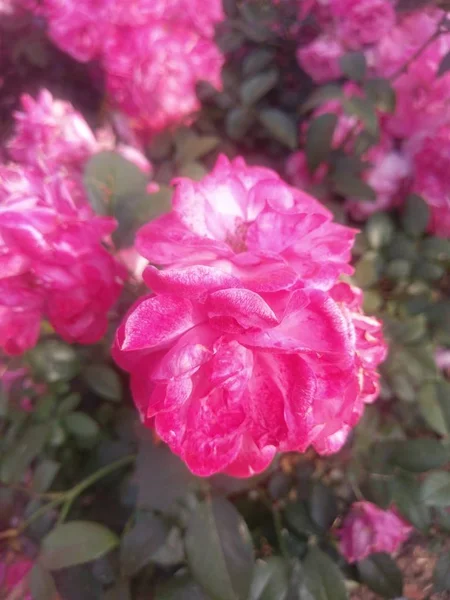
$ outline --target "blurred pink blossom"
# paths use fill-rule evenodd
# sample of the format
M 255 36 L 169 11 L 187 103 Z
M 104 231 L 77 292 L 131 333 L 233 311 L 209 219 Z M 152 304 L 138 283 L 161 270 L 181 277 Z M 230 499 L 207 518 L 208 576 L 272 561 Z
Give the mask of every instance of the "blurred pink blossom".
M 27 580 L 27 576 L 33 567 L 33 563 L 31 560 L 24 558 L 20 558 L 13 562 L 7 562 L 0 557 L 0 593 L 3 598 L 3 592 L 6 598 L 16 598 L 22 600 L 33 600 Z
M 382 510 L 372 503 L 365 501 L 360 501 L 352 505 L 339 533 L 340 537 L 340 549 L 347 561 L 351 563 L 362 560 L 371 554 L 383 552 L 390 554 L 396 552 L 411 533 L 413 527 L 409 525 L 392 510 Z

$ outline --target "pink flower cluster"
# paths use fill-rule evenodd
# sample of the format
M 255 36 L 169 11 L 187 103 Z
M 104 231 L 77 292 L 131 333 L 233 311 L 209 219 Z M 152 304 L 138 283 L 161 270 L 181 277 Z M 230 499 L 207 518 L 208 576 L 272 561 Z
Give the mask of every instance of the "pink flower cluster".
M 390 554 L 395 553 L 411 533 L 412 527 L 396 514 L 394 510 L 382 510 L 372 503 L 365 501 L 353 503 L 340 531 L 340 550 L 349 563 L 363 560 L 371 554 L 383 552 Z
M 105 71 L 107 89 L 114 104 L 132 118 L 134 127 L 146 135 L 178 123 L 200 108 L 195 89 L 197 81 L 204 80 L 220 88 L 220 74 L 223 58 L 213 40 L 215 24 L 223 19 L 221 0 L 210 0 L 206 2 L 191 0 L 100 0 L 94 3 L 90 0 L 44 0 L 37 10 L 47 18 L 50 38 L 62 49 L 78 60 L 84 62 L 97 60 Z
M 412 12 L 395 14 L 392 0 L 324 0 L 329 9 L 329 17 L 319 19 L 323 31 L 309 44 L 299 48 L 297 55 L 300 65 L 319 84 L 341 77 L 339 58 L 348 51 L 361 51 L 365 55 L 370 76 L 388 79 L 396 92 L 396 109 L 393 115 L 379 114 L 382 140 L 365 155 L 371 166 L 363 177 L 378 195 L 375 203 L 348 200 L 347 206 L 354 218 L 363 219 L 377 210 L 382 210 L 402 203 L 408 192 L 414 192 L 423 196 L 431 208 L 429 231 L 444 238 L 450 236 L 450 197 L 448 193 L 450 166 L 450 72 L 437 77 L 439 64 L 450 49 L 450 33 L 438 33 L 445 17 L 445 12 L 434 8 L 423 8 Z M 303 166 L 305 162 L 301 156 L 295 155 L 289 160 L 287 171 L 295 184 L 311 185 L 315 182 Z M 345 130 L 350 118 L 343 116 L 338 102 L 330 102 L 318 112 L 334 112 L 340 115 L 338 130 Z M 343 88 L 348 97 L 362 93 L 352 84 Z M 324 1 L 316 0 L 311 9 L 316 11 L 316 4 L 323 7 Z
M 378 392 L 377 366 L 387 353 L 379 322 L 362 314 L 360 291 L 338 281 L 340 274 L 353 272 L 348 262 L 356 231 L 334 223 L 330 213 L 312 197 L 285 184 L 275 172 L 265 168 L 247 166 L 241 157 L 231 161 L 221 156 L 212 172 L 199 182 L 183 179 L 177 180 L 172 212 L 144 226 L 138 234 L 137 249 L 152 262 L 167 267 L 163 271 L 149 265 L 142 276 L 153 293 L 136 301 L 117 332 L 113 354 L 119 365 L 130 372 L 132 393 L 144 424 L 151 426 L 194 473 L 204 477 L 220 471 L 245 478 L 266 468 L 277 451 L 303 451 L 312 444 L 322 455 L 338 451 L 361 415 L 365 403 L 374 401 Z
M 54 101 L 49 93 L 44 91 L 36 101 L 26 95 L 23 99 L 23 111 L 16 114 L 17 125 L 15 134 L 8 144 L 9 155 L 17 161 L 0 166 L 0 346 L 8 355 L 20 354 L 34 346 L 38 338 L 41 318 L 47 318 L 57 333 L 66 340 L 75 343 L 93 343 L 104 335 L 107 325 L 107 313 L 119 295 L 124 274 L 123 269 L 110 254 L 104 244 L 115 227 L 115 219 L 95 216 L 87 202 L 81 181 L 81 169 L 86 159 L 101 147 L 82 117 L 65 102 Z

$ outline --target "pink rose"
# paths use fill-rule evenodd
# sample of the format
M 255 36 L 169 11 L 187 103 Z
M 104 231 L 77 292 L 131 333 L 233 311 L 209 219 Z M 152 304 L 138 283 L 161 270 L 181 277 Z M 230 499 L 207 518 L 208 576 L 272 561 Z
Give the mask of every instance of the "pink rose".
M 199 36 L 196 32 L 182 25 L 163 22 L 154 22 L 149 26 L 135 27 L 132 31 L 120 30 L 105 44 L 102 61 L 107 75 L 106 83 L 109 93 L 118 107 L 134 119 L 134 127 L 143 133 L 159 131 L 192 115 L 200 106 L 196 93 L 196 83 L 201 80 L 207 81 L 216 87 L 222 86 L 220 76 L 223 59 L 217 47 L 211 40 Z
M 333 37 L 325 34 L 318 37 L 306 46 L 300 46 L 296 53 L 297 60 L 301 68 L 318 84 L 324 83 L 339 78 L 341 74 L 339 59 L 341 55 L 345 52 L 340 42 Z
M 332 0 L 330 9 L 336 20 L 336 32 L 338 37 L 344 45 L 351 49 L 356 50 L 367 45 L 374 44 L 378 42 L 382 36 L 389 33 L 395 25 L 396 19 L 394 4 L 391 0 Z
M 0 167 L 0 254 L 2 266 L 0 277 L 0 345 L 7 354 L 20 354 L 36 344 L 42 317 L 47 317 L 57 332 L 69 342 L 94 343 L 105 333 L 107 325 L 107 312 L 119 295 L 124 275 L 122 269 L 101 243 L 116 227 L 113 219 L 94 216 L 87 204 L 78 209 L 77 195 L 82 194 L 75 183 L 58 174 L 44 179 L 33 171 L 18 167 Z
M 433 127 L 412 139 L 405 149 L 412 155 L 412 170 L 414 177 L 412 189 L 423 197 L 430 207 L 431 215 L 428 228 L 431 233 L 446 238 L 450 236 L 450 196 L 449 192 L 450 178 L 450 123 L 437 124 Z
M 312 285 L 327 290 L 342 272 L 351 273 L 350 252 L 356 231 L 332 222 L 332 214 L 312 197 L 284 183 L 274 171 L 261 167 L 248 167 L 242 158 L 230 161 L 222 155 L 211 173 L 198 182 L 183 178 L 176 180 L 176 189 L 172 200 L 173 210 L 146 225 L 138 232 L 136 246 L 139 252 L 153 263 L 168 266 L 175 266 L 203 264 L 217 267 L 243 280 L 246 285 L 259 288 L 264 283 L 268 292 L 284 289 L 299 281 L 304 286 Z
M 331 289 L 340 273 L 348 272 L 349 250 L 355 231 L 333 223 L 330 214 L 313 198 L 286 185 L 271 169 L 248 167 L 241 158 L 231 162 L 222 156 L 212 173 L 199 182 L 180 179 L 173 199 L 173 212 L 143 227 L 138 236 L 137 247 L 150 261 L 170 266 L 165 272 L 148 266 L 142 277 L 155 294 L 141 298 L 129 312 L 118 331 L 113 353 L 119 365 L 130 372 L 133 396 L 144 424 L 155 427 L 158 434 L 196 475 L 207 476 L 218 471 L 243 477 L 264 470 L 277 451 L 304 450 L 311 444 L 321 453 L 337 452 L 360 415 L 364 402 L 373 400 L 377 392 L 376 367 L 386 354 L 379 323 L 362 315 L 360 293 L 344 285 Z
M 391 554 L 397 551 L 410 534 L 413 529 L 392 510 L 382 510 L 370 502 L 360 501 L 352 505 L 339 533 L 340 539 L 340 550 L 349 563 L 362 560 L 373 553 L 385 552 Z
M 355 331 L 351 318 L 326 292 L 310 289 L 267 293 L 265 284 L 248 289 L 235 277 L 214 267 L 194 266 L 162 271 L 148 266 L 143 279 L 157 293 L 140 299 L 131 309 L 117 333 L 113 354 L 119 365 L 131 372 L 131 389 L 143 423 L 155 427 L 158 434 L 195 474 L 206 477 L 219 471 L 244 478 L 265 469 L 277 451 L 304 451 L 311 444 L 319 450 L 333 451 L 333 444 L 325 440 L 346 426 L 354 424 L 354 407 L 362 390 L 359 380 L 360 362 L 355 350 Z

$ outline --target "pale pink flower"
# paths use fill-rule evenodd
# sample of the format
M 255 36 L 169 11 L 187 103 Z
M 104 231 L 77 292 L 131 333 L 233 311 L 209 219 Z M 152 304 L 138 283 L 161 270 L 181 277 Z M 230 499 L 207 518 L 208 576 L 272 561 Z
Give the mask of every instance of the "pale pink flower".
M 436 121 L 441 122 L 447 120 L 450 115 L 449 99 L 450 95 L 450 73 L 437 78 L 437 70 L 443 56 L 450 48 L 448 44 L 449 35 L 446 40 L 442 41 L 442 44 L 435 44 L 410 65 L 406 73 L 402 74 L 394 83 L 394 87 L 396 94 L 396 112 L 388 118 L 385 126 L 387 131 L 396 137 L 407 138 L 416 133 L 433 125 Z
M 188 119 L 200 108 L 195 89 L 198 82 L 204 80 L 219 88 L 221 84 L 220 74 L 224 58 L 214 42 L 215 27 L 224 17 L 220 0 L 209 0 L 205 3 L 197 0 L 86 0 L 43 0 L 41 7 L 36 10 L 47 19 L 51 39 L 61 48 L 79 60 L 85 62 L 96 59 L 106 72 L 106 86 L 114 106 L 125 112 L 132 120 L 133 127 L 146 137 L 164 128 Z
M 330 3 L 330 9 L 332 14 L 335 18 L 336 35 L 346 47 L 355 50 L 361 49 L 365 46 L 377 43 L 384 35 L 389 33 L 395 25 L 396 19 L 393 0 L 332 0 Z
M 406 185 L 411 176 L 411 165 L 407 156 L 394 150 L 387 150 L 385 145 L 373 147 L 368 153 L 368 158 L 371 167 L 364 173 L 363 179 L 372 187 L 376 194 L 376 201 L 364 201 L 348 198 L 345 203 L 346 209 L 354 220 L 365 220 L 375 212 L 392 209 L 403 202 L 405 197 Z
M 102 244 L 102 240 L 111 233 L 115 226 L 114 220 L 106 217 L 95 217 L 88 206 L 82 204 L 79 210 L 76 197 L 79 192 L 75 183 L 58 174 L 44 178 L 31 170 L 18 167 L 0 167 L 0 346 L 9 354 L 19 354 L 32 347 L 37 341 L 41 318 L 47 317 L 57 332 L 68 341 L 82 343 L 94 343 L 105 333 L 107 325 L 107 312 L 119 295 L 122 283 L 123 270 Z
M 296 55 L 298 63 L 311 78 L 317 83 L 324 83 L 339 78 L 341 74 L 339 59 L 341 55 L 345 52 L 341 43 L 331 35 L 323 34 L 315 39 L 306 46 L 300 46 L 297 50 Z
M 163 21 L 154 23 L 150 26 L 136 27 L 131 31 L 118 32 L 104 47 L 102 60 L 106 73 L 107 88 L 116 105 L 133 119 L 133 126 L 144 133 L 158 131 L 190 117 L 200 106 L 196 93 L 196 84 L 202 79 L 219 88 L 221 84 L 220 76 L 223 59 L 215 43 L 180 24 L 167 24 Z
M 430 221 L 428 227 L 430 232 L 445 238 L 450 238 L 450 122 L 439 124 L 425 132 L 418 134 L 407 146 L 407 150 L 412 156 L 412 171 L 414 176 L 412 190 L 422 196 L 429 205 L 431 212 Z
M 443 14 L 441 10 L 427 8 L 406 13 L 393 28 L 380 38 L 374 46 L 368 50 L 367 58 L 369 63 L 379 76 L 386 77 L 392 76 L 408 63 L 414 54 L 434 33 Z
M 382 510 L 372 503 L 365 501 L 359 501 L 352 505 L 340 531 L 340 549 L 347 561 L 351 563 L 363 560 L 371 554 L 383 552 L 391 554 L 396 552 L 412 532 L 412 528 L 392 510 Z
M 356 231 L 333 222 L 332 214 L 311 196 L 287 185 L 275 172 L 267 168 L 247 166 L 242 157 L 231 161 L 221 155 L 212 172 L 198 182 L 183 178 L 176 180 L 176 189 L 172 200 L 173 210 L 145 225 L 137 234 L 136 246 L 139 252 L 153 263 L 169 266 L 201 264 L 213 265 L 242 279 L 256 291 L 284 289 L 298 283 L 328 289 L 341 273 L 354 271 L 349 265 L 351 248 Z
M 81 164 L 90 156 L 99 150 L 96 138 L 81 114 L 74 110 L 73 106 L 67 102 L 59 100 L 55 100 L 47 90 L 42 90 L 36 99 L 25 93 L 21 98 L 22 110 L 15 113 L 15 131 L 13 137 L 8 143 L 8 150 L 10 155 L 15 161 L 32 166 L 45 172 L 54 170 L 55 166 L 63 166 L 73 169 L 79 169 Z

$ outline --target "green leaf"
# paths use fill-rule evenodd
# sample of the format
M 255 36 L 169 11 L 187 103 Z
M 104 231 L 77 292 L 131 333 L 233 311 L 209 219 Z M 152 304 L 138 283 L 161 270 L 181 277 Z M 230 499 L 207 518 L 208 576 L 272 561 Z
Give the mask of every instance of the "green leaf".
M 293 150 L 297 147 L 297 128 L 295 122 L 287 114 L 280 110 L 271 108 L 269 109 L 260 110 L 259 117 L 260 121 L 275 140 Z
M 227 113 L 225 124 L 227 135 L 234 140 L 239 140 L 243 138 L 254 121 L 254 118 L 252 114 L 248 109 L 241 107 L 235 107 Z
M 128 577 L 132 577 L 151 561 L 152 557 L 164 543 L 167 537 L 167 529 L 162 520 L 151 514 L 146 514 L 136 522 L 133 528 L 128 531 L 124 536 L 121 542 L 120 555 L 120 562 L 123 573 Z
M 370 100 L 356 96 L 349 98 L 345 98 L 343 101 L 343 108 L 348 115 L 356 117 L 364 126 L 369 133 L 374 136 L 378 136 L 379 132 L 378 118 L 374 106 Z
M 120 379 L 116 371 L 110 366 L 102 364 L 87 366 L 83 372 L 83 377 L 87 385 L 99 396 L 104 399 L 119 402 L 122 397 L 122 388 Z
M 311 120 L 307 131 L 305 148 L 309 171 L 314 172 L 320 164 L 326 161 L 330 153 L 333 136 L 337 122 L 337 114 L 325 113 Z
M 411 523 L 418 529 L 425 532 L 430 526 L 431 520 L 430 510 L 423 504 L 421 496 L 421 487 L 419 482 L 411 475 L 405 473 L 394 478 L 392 482 L 392 501 L 396 506 L 402 516 Z
M 285 600 L 317 600 L 312 595 L 308 589 L 303 566 L 299 559 L 294 559 L 292 562 L 291 574 L 290 578 L 288 594 Z
M 129 581 L 125 579 L 120 579 L 113 587 L 108 589 L 102 596 L 102 600 L 132 600 Z
M 97 436 L 99 432 L 99 425 L 92 417 L 85 413 L 80 411 L 76 411 L 68 414 L 63 418 L 64 424 L 67 430 L 73 435 L 78 438 L 93 438 Z
M 178 130 L 175 139 L 175 144 L 176 150 L 175 159 L 178 164 L 182 165 L 186 163 L 194 161 L 202 157 L 216 148 L 220 141 L 218 137 L 208 135 L 204 136 L 200 136 L 190 129 L 184 128 Z
M 58 596 L 57 590 L 52 575 L 43 567 L 39 563 L 35 563 L 29 575 L 29 584 L 32 600 L 57 600 Z
M 436 76 L 440 77 L 450 70 L 450 52 L 447 52 L 441 60 L 438 69 Z
M 342 170 L 336 170 L 333 176 L 333 182 L 335 191 L 342 196 L 346 198 L 350 198 L 354 200 L 367 201 L 376 201 L 376 194 L 373 188 L 361 179 L 356 176 Z
M 425 231 L 429 221 L 430 213 L 428 205 L 422 197 L 416 194 L 410 194 L 406 200 L 401 217 L 401 224 L 405 232 L 409 235 L 415 237 L 421 236 Z
M 366 75 L 367 65 L 364 53 L 360 52 L 348 52 L 340 57 L 340 65 L 342 73 L 352 80 L 359 82 L 363 81 Z
M 187 574 L 182 574 L 184 575 L 174 577 L 166 583 L 158 586 L 155 592 L 154 600 L 211 600 L 209 596 L 207 597 L 206 595 L 197 583 Z
M 444 592 L 450 590 L 450 552 L 447 552 L 442 555 L 439 558 L 436 565 L 433 577 L 434 583 L 434 591 L 439 592 Z
M 433 237 L 428 237 L 423 240 L 421 248 L 425 257 L 426 258 L 432 260 L 450 260 L 450 240 L 446 239 L 439 238 Z
M 320 534 L 320 529 L 318 527 L 312 520 L 305 502 L 297 501 L 287 504 L 284 515 L 288 525 L 294 532 L 301 536 L 316 535 Z
M 61 464 L 51 459 L 44 458 L 39 463 L 33 473 L 33 490 L 38 493 L 44 493 L 49 489 L 61 466 Z
M 387 278 L 393 281 L 402 281 L 407 279 L 410 277 L 412 270 L 412 263 L 405 259 L 394 259 L 387 264 L 384 273 Z
M 48 339 L 41 342 L 28 354 L 28 358 L 32 367 L 38 376 L 51 383 L 71 380 L 79 372 L 79 361 L 75 349 L 71 346 L 59 340 L 53 339 Z
M 132 197 L 143 192 L 147 183 L 147 176 L 133 163 L 127 160 L 114 151 L 104 151 L 92 156 L 86 164 L 83 179 L 88 198 L 94 210 L 99 214 L 109 214 L 121 200 L 124 197 Z
M 358 285 L 363 288 L 368 288 L 378 281 L 379 277 L 379 266 L 377 256 L 367 253 L 355 264 L 355 270 L 354 277 Z
M 379 249 L 389 244 L 394 235 L 395 229 L 394 223 L 391 217 L 385 213 L 380 212 L 371 215 L 366 224 L 365 233 L 370 246 L 374 249 Z
M 333 84 L 328 84 L 318 88 L 313 92 L 302 106 L 300 111 L 303 113 L 307 112 L 315 108 L 320 105 L 332 100 L 342 99 L 344 96 L 341 87 L 337 85 Z
M 443 381 L 427 382 L 422 385 L 418 395 L 419 407 L 424 419 L 433 430 L 440 435 L 447 436 L 450 434 L 450 386 L 447 382 Z
M 179 170 L 179 177 L 187 177 L 196 181 L 200 181 L 207 174 L 207 170 L 205 168 L 201 163 L 197 161 L 189 162 L 184 163 L 182 167 Z
M 428 506 L 439 507 L 450 507 L 450 473 L 443 471 L 440 471 L 429 474 L 422 483 L 421 490 L 421 498 L 424 504 Z
M 394 561 L 389 555 L 382 553 L 376 553 L 357 563 L 358 571 L 362 581 L 375 592 L 385 598 L 395 598 L 401 596 L 403 591 L 403 582 L 401 572 Z
M 409 440 L 399 443 L 397 447 L 391 455 L 391 463 L 411 472 L 419 473 L 440 467 L 447 463 L 450 459 L 450 453 L 447 447 L 437 440 L 429 439 L 417 439 L 413 440 Z
M 136 480 L 138 484 L 138 491 L 137 506 L 142 509 L 149 510 L 158 510 L 164 512 L 170 511 L 176 502 L 188 493 L 195 479 L 183 462 L 164 445 L 155 446 L 149 441 L 144 440 L 140 446 L 136 466 Z
M 188 562 L 192 573 L 207 593 L 217 600 L 247 600 L 253 575 L 254 560 L 252 544 L 250 534 L 244 521 L 232 504 L 225 500 L 220 498 L 212 500 L 208 499 L 199 504 L 191 518 L 186 533 L 185 543 Z
M 345 600 L 348 598 L 342 574 L 338 567 L 331 558 L 317 547 L 313 546 L 308 551 L 304 564 L 305 575 L 308 587 L 315 599 L 320 600 Z
M 242 83 L 240 90 L 240 96 L 242 103 L 246 106 L 251 106 L 257 103 L 261 99 L 274 87 L 278 80 L 278 72 L 276 69 L 272 69 L 265 72 L 253 76 Z
M 268 49 L 262 48 L 257 48 L 249 53 L 245 58 L 242 65 L 242 74 L 246 77 L 255 73 L 262 71 L 272 63 L 275 57 L 274 51 Z
M 92 561 L 103 556 L 117 546 L 119 541 L 115 534 L 99 523 L 83 521 L 72 521 L 55 527 L 42 541 L 40 560 L 44 567 L 51 570 L 56 570 Z
M 338 511 L 336 498 L 331 489 L 320 482 L 316 482 L 313 486 L 309 500 L 309 511 L 313 520 L 319 527 L 323 531 L 327 531 L 331 526 L 338 515 Z
M 255 566 L 253 578 L 250 591 L 249 600 L 280 600 L 284 600 L 288 591 L 288 564 L 280 557 L 274 556 L 265 561 L 258 561 Z
M 22 478 L 26 470 L 34 459 L 41 454 L 48 439 L 50 434 L 50 424 L 38 424 L 29 426 L 25 431 L 18 441 L 14 443 L 14 448 L 5 456 L 0 464 L 0 480 L 4 483 L 10 484 L 19 482 Z
M 383 78 L 375 78 L 369 80 L 364 83 L 364 88 L 369 98 L 378 109 L 384 112 L 392 113 L 395 111 L 396 103 L 396 96 L 395 91 L 388 80 Z
M 81 401 L 81 395 L 77 393 L 72 393 L 58 403 L 57 410 L 59 415 L 63 415 L 73 411 L 77 408 Z

